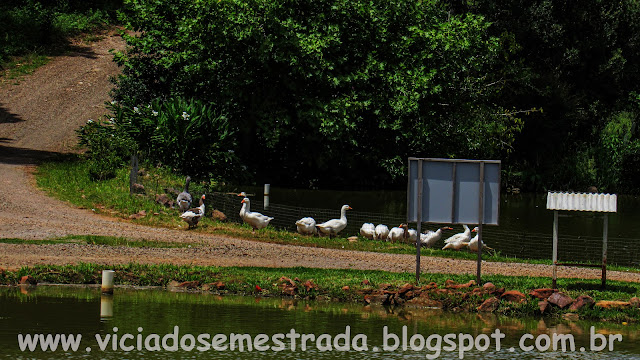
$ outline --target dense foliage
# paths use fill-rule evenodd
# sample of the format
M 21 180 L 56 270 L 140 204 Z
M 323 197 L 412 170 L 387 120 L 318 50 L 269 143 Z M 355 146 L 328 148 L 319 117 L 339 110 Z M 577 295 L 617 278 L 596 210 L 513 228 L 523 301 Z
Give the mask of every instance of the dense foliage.
M 117 80 L 114 97 L 131 107 L 177 96 L 198 99 L 209 104 L 225 117 L 237 144 L 237 162 L 247 165 L 246 177 L 282 185 L 338 187 L 402 185 L 406 156 L 494 158 L 503 159 L 503 184 L 528 190 L 560 189 L 581 191 L 594 184 L 602 191 L 637 192 L 640 184 L 640 140 L 638 136 L 640 56 L 640 3 L 633 0 L 611 0 L 554 2 L 549 0 L 472 2 L 461 0 L 410 2 L 323 0 L 270 1 L 244 0 L 170 0 L 166 1 L 126 0 L 121 20 L 136 33 L 127 37 L 129 51 L 116 56 L 125 73 Z
M 525 1 L 492 0 L 479 2 L 451 1 L 453 10 L 459 14 L 474 13 L 484 15 L 492 24 L 488 31 L 495 36 L 507 33 L 511 37 L 519 70 L 517 76 L 505 77 L 505 102 L 519 108 L 538 107 L 545 111 L 525 118 L 526 122 L 514 145 L 515 149 L 508 162 L 514 184 L 532 190 L 541 190 L 545 188 L 584 190 L 592 184 L 605 191 L 638 192 L 640 181 L 638 169 L 640 144 L 636 127 L 640 110 L 637 92 L 640 79 L 640 3 L 634 0 L 558 1 L 545 0 Z
M 90 165 L 90 173 L 93 178 L 103 179 L 115 176 L 115 170 L 129 159 L 131 154 L 142 155 L 145 160 L 155 165 L 167 166 L 179 172 L 188 172 L 193 175 L 218 179 L 232 177 L 236 162 L 234 130 L 230 128 L 227 118 L 202 101 L 177 97 L 166 100 L 155 99 L 145 106 L 128 107 L 114 101 L 106 107 L 112 112 L 101 122 L 90 121 L 79 129 L 80 145 L 89 149 L 87 154 Z
M 122 5 L 122 0 L 94 0 L 90 1 L 76 0 L 3 0 L 0 4 L 0 66 L 15 56 L 20 56 L 34 52 L 39 53 L 44 53 L 65 43 L 68 37 L 83 32 L 92 31 L 109 22 L 114 18 L 115 10 Z
M 503 86 L 498 67 L 509 51 L 499 37 L 489 35 L 489 23 L 481 16 L 468 13 L 453 15 L 446 6 L 437 2 L 317 0 L 286 1 L 226 0 L 170 0 L 166 1 L 128 0 L 121 20 L 136 33 L 126 37 L 130 50 L 116 57 L 124 72 L 114 92 L 115 98 L 130 107 L 160 99 L 182 96 L 206 101 L 227 117 L 232 128 L 237 130 L 238 158 L 248 167 L 247 174 L 261 181 L 286 185 L 354 187 L 359 185 L 382 186 L 396 182 L 401 184 L 407 156 L 462 157 L 500 157 L 508 152 L 522 124 L 512 108 L 506 110 L 500 103 Z M 187 173 L 200 170 L 183 168 Z

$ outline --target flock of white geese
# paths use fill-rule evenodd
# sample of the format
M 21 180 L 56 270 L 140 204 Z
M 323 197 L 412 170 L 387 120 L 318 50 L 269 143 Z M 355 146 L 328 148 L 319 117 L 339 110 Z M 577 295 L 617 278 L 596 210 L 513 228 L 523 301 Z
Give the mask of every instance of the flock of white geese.
M 364 223 L 360 229 L 360 235 L 368 239 L 396 242 L 417 243 L 418 232 L 414 229 L 408 229 L 408 224 L 402 224 L 397 227 L 389 228 L 385 224 L 380 224 L 376 226 L 372 223 Z M 343 205 L 341 209 L 341 217 L 319 224 L 311 217 L 304 217 L 296 222 L 297 232 L 304 235 L 324 235 L 335 236 L 347 226 L 346 211 L 352 209 L 349 205 Z M 463 225 L 464 232 L 456 234 L 444 240 L 444 244 L 443 250 L 449 249 L 460 250 L 467 247 L 472 251 L 477 252 L 479 248 L 479 241 L 477 233 L 472 239 L 471 233 L 479 231 L 477 226 L 472 231 L 467 225 Z M 444 231 L 454 229 L 450 227 L 442 227 L 434 231 L 430 230 L 420 234 L 420 239 L 421 245 L 429 248 L 434 246 L 442 237 Z M 483 247 L 487 246 L 483 242 Z
M 417 243 L 418 232 L 414 229 L 409 229 L 407 224 L 402 224 L 397 227 L 390 228 L 383 224 L 364 223 L 360 229 L 360 235 L 368 239 L 396 242 Z M 347 227 L 346 211 L 353 209 L 348 205 L 342 205 L 339 219 L 332 219 L 322 223 L 317 223 L 313 217 L 305 217 L 295 222 L 297 232 L 303 235 L 314 235 L 334 237 Z M 181 217 L 189 224 L 189 228 L 197 226 L 199 220 L 204 214 L 204 203 L 205 195 L 202 195 L 198 208 L 189 209 L 192 200 L 188 190 L 191 178 L 187 176 L 184 191 L 178 195 L 177 202 L 182 213 Z M 443 250 L 449 249 L 460 250 L 466 247 L 472 251 L 477 252 L 479 247 L 478 234 L 471 238 L 471 233 L 479 231 L 477 226 L 472 230 L 466 225 L 462 225 L 465 230 L 461 233 L 456 234 L 444 240 Z M 236 195 L 242 198 L 242 206 L 239 214 L 243 221 L 251 226 L 254 232 L 266 227 L 274 218 L 250 210 L 250 200 L 244 191 Z M 444 231 L 454 229 L 450 227 L 442 227 L 434 231 L 430 230 L 420 234 L 421 246 L 429 248 L 435 246 L 442 237 Z M 483 247 L 489 248 L 483 243 Z

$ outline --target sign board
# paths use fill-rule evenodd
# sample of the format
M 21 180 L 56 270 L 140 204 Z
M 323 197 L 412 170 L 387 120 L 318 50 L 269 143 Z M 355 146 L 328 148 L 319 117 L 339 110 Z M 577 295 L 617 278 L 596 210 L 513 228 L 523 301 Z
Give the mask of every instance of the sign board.
M 424 158 L 409 158 L 408 191 L 408 222 L 418 222 L 418 204 L 422 201 L 421 217 L 423 222 L 445 224 L 480 224 L 480 212 L 483 218 L 482 224 L 499 225 L 500 179 L 501 160 L 471 160 Z M 418 194 L 422 194 L 422 199 L 418 200 Z M 422 192 L 418 187 L 422 182 Z M 480 201 L 484 202 L 482 211 Z

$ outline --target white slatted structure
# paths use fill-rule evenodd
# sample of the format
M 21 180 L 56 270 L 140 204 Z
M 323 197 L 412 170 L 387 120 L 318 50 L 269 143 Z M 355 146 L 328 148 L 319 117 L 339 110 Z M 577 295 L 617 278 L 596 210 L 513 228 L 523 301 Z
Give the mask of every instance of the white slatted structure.
M 552 210 L 581 211 L 606 212 L 617 212 L 617 195 L 613 194 L 581 193 L 551 192 L 548 192 L 546 208 Z
M 613 213 L 617 212 L 617 195 L 613 194 L 554 192 L 548 192 L 546 208 L 554 211 L 553 237 L 553 250 L 552 257 L 553 265 L 552 286 L 556 289 L 557 279 L 557 265 L 566 265 L 558 262 L 558 211 L 577 211 L 602 212 L 603 222 L 602 262 L 601 266 L 602 268 L 602 290 L 606 287 L 607 246 L 608 232 L 608 213 Z

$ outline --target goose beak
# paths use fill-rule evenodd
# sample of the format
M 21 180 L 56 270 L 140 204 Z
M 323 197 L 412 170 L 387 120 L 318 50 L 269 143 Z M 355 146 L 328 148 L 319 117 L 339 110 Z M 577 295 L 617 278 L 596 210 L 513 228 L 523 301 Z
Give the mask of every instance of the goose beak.
M 448 230 L 453 230 L 453 228 L 449 227 L 445 228 Z
M 349 206 L 348 209 L 349 210 L 351 210 L 353 208 Z
M 476 232 L 478 231 L 474 228 L 471 232 Z
M 245 199 L 244 198 L 241 202 L 241 203 L 245 203 Z

